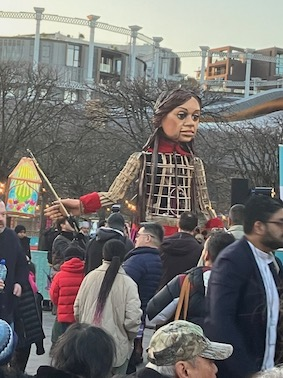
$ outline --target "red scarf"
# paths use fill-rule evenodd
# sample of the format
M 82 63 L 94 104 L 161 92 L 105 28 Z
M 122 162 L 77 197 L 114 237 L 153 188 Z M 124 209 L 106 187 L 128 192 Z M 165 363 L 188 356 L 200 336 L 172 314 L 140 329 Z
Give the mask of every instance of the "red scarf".
M 171 153 L 175 152 L 183 156 L 186 155 L 190 155 L 190 153 L 182 148 L 181 145 L 175 142 L 163 139 L 160 139 L 158 148 L 158 152 L 163 153 Z M 153 152 L 153 149 L 151 148 L 148 149 L 149 152 Z

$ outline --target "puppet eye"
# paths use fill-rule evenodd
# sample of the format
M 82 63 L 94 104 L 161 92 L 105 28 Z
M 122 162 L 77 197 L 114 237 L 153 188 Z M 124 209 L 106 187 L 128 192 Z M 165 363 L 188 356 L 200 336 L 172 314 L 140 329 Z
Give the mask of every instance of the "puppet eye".
M 177 115 L 177 116 L 180 120 L 184 120 L 187 116 L 189 114 L 185 112 L 179 112 Z
M 193 121 L 198 121 L 200 117 L 200 115 L 196 113 L 197 114 L 193 114 L 192 117 Z

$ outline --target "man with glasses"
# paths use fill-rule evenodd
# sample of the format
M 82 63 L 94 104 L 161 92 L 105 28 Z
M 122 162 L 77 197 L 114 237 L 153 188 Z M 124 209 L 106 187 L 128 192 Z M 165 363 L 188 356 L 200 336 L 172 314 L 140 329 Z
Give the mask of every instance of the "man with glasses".
M 159 250 L 159 248 L 163 240 L 164 234 L 163 227 L 157 223 L 142 223 L 140 229 L 137 234 L 135 242 L 135 248 L 126 255 L 123 267 L 128 275 L 136 282 L 141 302 L 141 307 L 143 312 L 142 319 L 142 324 L 134 344 L 134 350 L 129 364 L 128 373 L 134 372 L 136 365 L 142 362 L 142 355 L 143 351 L 142 344 L 142 340 L 145 323 L 146 311 L 147 304 L 156 292 L 160 281 L 162 270 L 162 265 Z
M 214 341 L 224 342 L 232 344 L 234 348 L 234 353 L 229 359 L 218 363 L 218 378 L 241 378 L 250 377 L 252 373 L 271 369 L 274 365 L 277 351 L 282 353 L 282 348 L 279 344 L 279 337 L 283 332 L 278 332 L 279 318 L 279 293 L 278 289 L 282 283 L 280 268 L 274 257 L 273 251 L 283 247 L 283 201 L 266 196 L 255 195 L 247 202 L 244 212 L 244 228 L 245 236 L 223 250 L 214 264 L 208 285 L 207 304 L 208 315 L 206 319 L 204 328 L 207 336 Z

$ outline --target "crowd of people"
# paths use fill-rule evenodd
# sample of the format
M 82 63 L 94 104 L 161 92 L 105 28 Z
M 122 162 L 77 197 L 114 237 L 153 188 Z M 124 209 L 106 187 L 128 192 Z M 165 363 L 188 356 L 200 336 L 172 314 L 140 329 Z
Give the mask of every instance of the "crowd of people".
M 230 209 L 228 229 L 219 227 L 210 229 L 203 245 L 194 237 L 199 233 L 198 219 L 195 213 L 185 211 L 180 218 L 178 232 L 166 237 L 162 226 L 154 222 L 142 223 L 136 235 L 133 248 L 128 251 L 129 238 L 122 231 L 125 221 L 121 213 L 113 213 L 97 232 L 95 245 L 90 238 L 84 250 L 75 237 L 67 239 L 65 249 L 60 247 L 60 254 L 56 253 L 56 244 L 68 231 L 62 229 L 53 241 L 54 272 L 50 289 L 50 297 L 56 309 L 55 327 L 56 335 L 52 345 L 50 366 L 40 366 L 35 377 L 127 377 L 181 377 L 226 378 L 283 376 L 280 368 L 274 366 L 282 361 L 282 338 L 280 316 L 280 299 L 282 287 L 283 273 L 281 261 L 272 253 L 283 246 L 283 202 L 267 196 L 254 196 L 244 205 L 235 205 Z M 43 345 L 44 336 L 40 302 L 34 278 L 36 273 L 33 265 L 15 232 L 6 227 L 5 205 L 0 201 L 1 253 L 8 267 L 7 280 L 0 282 L 3 291 L 1 295 L 0 350 L 1 376 L 29 376 L 24 373 L 32 344 L 36 343 L 38 355 L 45 352 Z M 177 314 L 184 283 L 188 280 L 187 308 Z M 156 329 L 148 345 L 143 345 L 143 333 L 147 324 Z M 85 261 L 97 253 L 100 264 L 85 272 Z M 137 368 L 144 359 L 143 347 L 147 348 L 147 363 L 145 367 Z M 12 247 L 4 255 L 2 245 L 8 246 L 11 242 Z M 108 240 L 99 237 L 108 233 Z M 15 246 L 19 247 L 11 259 Z M 66 223 L 59 220 L 57 227 Z
M 202 101 L 195 92 L 180 88 L 161 94 L 155 105 L 153 119 L 154 130 L 142 151 L 132 155 L 107 192 L 93 192 L 76 199 L 64 199 L 47 208 L 46 215 L 55 221 L 53 227 L 45 232 L 48 260 L 51 266 L 50 296 L 55 317 L 52 333 L 51 366 L 39 366 L 35 377 L 91 378 L 116 377 L 226 378 L 283 377 L 282 367 L 275 366 L 283 362 L 282 296 L 283 270 L 281 262 L 273 253 L 283 246 L 283 201 L 266 196 L 253 195 L 245 205 L 236 204 L 230 208 L 227 230 L 212 207 L 208 194 L 203 162 L 195 156 L 194 141 L 199 125 Z M 18 224 L 14 231 L 6 226 L 6 210 L 4 202 L 0 200 L 0 258 L 5 260 L 7 276 L 0 280 L 0 377 L 29 377 L 25 372 L 32 344 L 36 345 L 38 355 L 45 353 L 42 320 L 42 298 L 36 286 L 36 270 L 31 261 L 30 242 L 24 226 Z M 138 186 L 136 223 L 131 236 L 121 212 L 116 211 L 100 223 L 95 236 L 91 239 L 89 233 L 89 224 L 85 218 L 80 225 L 80 232 L 76 232 L 71 219 L 63 216 L 61 204 L 74 216 L 83 216 L 120 201 L 136 177 Z M 144 345 L 143 337 L 146 325 L 156 328 L 148 345 Z M 147 362 L 145 367 L 137 368 L 143 361 L 147 347 Z

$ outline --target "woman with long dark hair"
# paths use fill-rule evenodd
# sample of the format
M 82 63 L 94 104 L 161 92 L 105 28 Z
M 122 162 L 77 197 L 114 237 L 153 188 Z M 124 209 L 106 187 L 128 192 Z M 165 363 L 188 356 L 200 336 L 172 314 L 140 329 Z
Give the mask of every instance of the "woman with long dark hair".
M 140 307 L 140 302 L 137 287 L 134 281 L 127 275 L 121 266 L 125 253 L 125 247 L 124 243 L 118 240 L 110 240 L 104 244 L 103 253 L 103 261 L 102 265 L 87 275 L 84 279 L 81 285 L 74 304 L 74 314 L 77 321 L 95 325 L 103 328 L 113 336 L 116 346 L 116 357 L 113 364 L 113 374 L 125 374 L 127 367 L 129 358 L 131 354 L 133 342 L 139 328 L 142 313 Z

